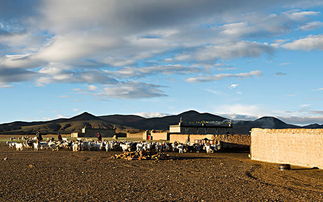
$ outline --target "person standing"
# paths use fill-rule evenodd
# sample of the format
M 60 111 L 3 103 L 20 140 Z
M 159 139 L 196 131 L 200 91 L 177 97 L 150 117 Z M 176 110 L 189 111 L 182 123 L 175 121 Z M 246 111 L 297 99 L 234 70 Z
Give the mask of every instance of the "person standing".
M 61 136 L 60 132 L 58 132 L 58 141 L 62 142 L 63 138 L 62 140 L 62 134 Z
M 102 140 L 102 136 L 100 132 L 97 132 L 96 137 L 99 139 L 97 140 L 101 142 Z
M 36 136 L 38 141 L 42 141 L 43 139 L 41 134 L 38 130 L 36 134 Z

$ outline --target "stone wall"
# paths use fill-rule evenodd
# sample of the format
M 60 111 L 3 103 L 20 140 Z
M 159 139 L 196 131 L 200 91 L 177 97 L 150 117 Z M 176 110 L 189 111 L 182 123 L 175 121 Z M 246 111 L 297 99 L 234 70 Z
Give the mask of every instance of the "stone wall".
M 183 143 L 190 142 L 194 142 L 197 140 L 202 140 L 206 138 L 210 140 L 216 140 L 224 142 L 242 145 L 246 146 L 250 146 L 250 135 L 232 134 L 215 135 L 211 134 L 206 135 L 202 134 L 170 134 L 170 142 L 179 142 Z
M 251 134 L 251 158 L 254 160 L 276 163 L 285 163 L 289 164 L 302 166 L 307 167 L 317 167 L 323 169 L 323 129 L 252 129 Z
M 251 139 L 250 135 L 246 134 L 229 134 L 227 135 L 214 135 L 214 139 L 220 141 L 230 143 L 246 146 L 250 146 L 251 144 Z

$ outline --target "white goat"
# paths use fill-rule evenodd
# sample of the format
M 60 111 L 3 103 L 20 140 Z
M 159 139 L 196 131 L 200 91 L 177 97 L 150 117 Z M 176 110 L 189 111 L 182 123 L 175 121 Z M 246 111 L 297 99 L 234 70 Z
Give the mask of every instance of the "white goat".
M 16 143 L 15 146 L 17 151 L 22 151 L 23 149 L 23 144 L 21 143 Z
M 214 150 L 213 150 L 211 145 L 210 144 L 206 144 L 205 147 L 206 153 L 214 153 Z
M 136 147 L 136 151 L 143 151 L 144 149 L 144 144 L 142 143 L 137 143 Z
M 80 144 L 77 142 L 73 142 L 72 145 L 72 151 L 75 152 L 80 150 Z
M 107 142 L 105 144 L 105 149 L 107 152 L 111 150 L 113 145 L 111 144 L 113 143 Z
M 50 141 L 48 144 L 48 147 L 52 149 L 52 151 L 58 151 L 59 147 L 58 146 L 55 142 Z
M 13 142 L 9 141 L 5 143 L 10 147 L 8 148 L 15 148 L 16 146 L 16 142 Z
M 178 149 L 179 153 L 184 153 L 184 145 L 183 144 L 179 144 L 179 146 L 178 144 L 176 148 Z
M 122 148 L 123 152 L 129 151 L 130 152 L 131 151 L 131 147 L 130 143 L 120 143 L 120 147 Z

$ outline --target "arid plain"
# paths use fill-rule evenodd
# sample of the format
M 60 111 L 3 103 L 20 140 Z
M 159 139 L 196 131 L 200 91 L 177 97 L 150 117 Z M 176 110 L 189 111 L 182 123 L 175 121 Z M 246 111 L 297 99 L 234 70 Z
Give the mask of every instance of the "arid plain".
M 73 201 L 209 201 L 237 201 L 267 201 L 323 201 L 323 170 L 293 167 L 292 170 L 280 171 L 277 165 L 252 161 L 248 157 L 248 153 L 218 153 L 210 154 L 202 153 L 198 154 L 194 153 L 179 154 L 175 153 L 168 153 L 174 159 L 156 161 L 152 160 L 140 161 L 130 161 L 110 158 L 117 152 L 91 151 L 74 152 L 61 150 L 56 152 L 50 151 L 34 151 L 30 150 L 16 151 L 9 148 L 2 142 L 0 148 L 0 201 L 42 201 L 46 200 Z

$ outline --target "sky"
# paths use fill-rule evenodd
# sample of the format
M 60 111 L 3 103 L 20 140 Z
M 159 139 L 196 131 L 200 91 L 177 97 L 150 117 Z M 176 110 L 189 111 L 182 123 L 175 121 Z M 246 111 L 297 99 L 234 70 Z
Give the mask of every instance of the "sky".
M 323 0 L 199 0 L 26 0 L 0 0 L 0 122 L 47 120 L 64 117 L 72 117 L 85 111 L 97 115 L 122 114 L 135 114 L 147 117 L 155 117 L 180 113 L 187 110 L 212 113 L 234 119 L 252 120 L 264 116 L 275 116 L 286 122 L 296 124 L 323 123 Z

